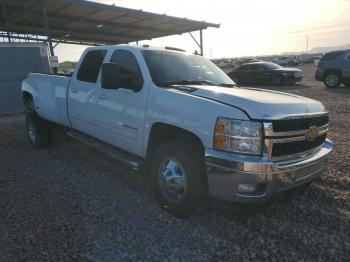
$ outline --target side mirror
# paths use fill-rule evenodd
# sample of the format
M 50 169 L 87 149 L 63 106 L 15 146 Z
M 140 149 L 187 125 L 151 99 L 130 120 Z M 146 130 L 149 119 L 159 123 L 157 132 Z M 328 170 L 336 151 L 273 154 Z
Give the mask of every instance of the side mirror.
M 102 69 L 101 73 L 102 77 L 101 80 L 101 84 L 102 88 L 107 89 L 118 89 L 120 86 L 120 68 L 119 64 L 115 63 L 105 63 L 102 65 Z

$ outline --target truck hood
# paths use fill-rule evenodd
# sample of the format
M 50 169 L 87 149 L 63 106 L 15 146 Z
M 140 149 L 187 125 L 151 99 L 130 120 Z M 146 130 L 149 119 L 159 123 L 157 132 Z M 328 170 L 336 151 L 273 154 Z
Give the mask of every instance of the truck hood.
M 309 114 L 325 113 L 327 112 L 322 103 L 315 100 L 291 94 L 275 91 L 250 88 L 229 88 L 213 86 L 196 86 L 188 87 L 190 86 L 183 87 L 188 90 L 192 88 L 191 93 L 192 95 L 212 100 L 217 102 L 222 103 L 239 108 L 247 113 L 251 119 L 268 120 L 304 115 Z

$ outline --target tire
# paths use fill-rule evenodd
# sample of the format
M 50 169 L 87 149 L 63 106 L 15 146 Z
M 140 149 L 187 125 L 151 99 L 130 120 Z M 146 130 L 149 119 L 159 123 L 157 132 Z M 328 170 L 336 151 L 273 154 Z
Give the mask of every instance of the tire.
M 273 85 L 276 86 L 281 86 L 282 82 L 281 78 L 279 76 L 275 76 L 271 78 L 273 79 L 271 80 Z
M 47 147 L 50 145 L 49 140 L 50 142 L 49 136 L 50 130 L 48 125 L 46 121 L 42 119 L 34 113 L 27 113 L 26 115 L 26 119 L 25 123 L 26 127 L 26 131 L 28 139 L 31 145 L 36 148 L 42 148 Z
M 341 77 L 339 73 L 335 72 L 331 72 L 326 74 L 324 79 L 324 83 L 327 88 L 336 88 L 340 86 L 342 81 L 341 82 Z
M 159 147 L 153 155 L 151 167 L 151 176 L 155 199 L 159 203 L 160 207 L 165 209 L 169 213 L 180 218 L 186 218 L 190 216 L 195 209 L 205 202 L 208 190 L 207 184 L 203 151 L 197 145 L 187 142 L 179 140 L 166 142 Z M 174 182 L 178 179 L 177 183 Z
M 29 112 L 33 112 L 31 113 L 35 112 L 35 107 L 34 102 L 32 98 L 26 98 L 28 99 L 24 99 L 24 106 L 28 113 Z

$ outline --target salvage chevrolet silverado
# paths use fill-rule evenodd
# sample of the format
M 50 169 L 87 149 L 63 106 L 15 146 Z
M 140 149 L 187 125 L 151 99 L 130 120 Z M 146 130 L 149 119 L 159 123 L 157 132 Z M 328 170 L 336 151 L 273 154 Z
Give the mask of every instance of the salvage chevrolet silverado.
M 180 215 L 189 214 L 209 196 L 237 203 L 264 203 L 274 196 L 292 189 L 304 187 L 318 177 L 333 146 L 327 135 L 329 124 L 328 112 L 320 102 L 291 94 L 247 88 L 239 88 L 226 74 L 205 58 L 180 52 L 146 47 L 121 45 L 88 48 L 82 56 L 72 77 L 31 73 L 22 83 L 23 100 L 28 112 L 26 120 L 27 133 L 30 143 L 37 148 L 48 146 L 53 131 L 52 124 L 63 126 L 68 130 L 69 135 L 112 156 L 136 170 L 146 170 L 153 185 L 156 200 L 171 213 Z

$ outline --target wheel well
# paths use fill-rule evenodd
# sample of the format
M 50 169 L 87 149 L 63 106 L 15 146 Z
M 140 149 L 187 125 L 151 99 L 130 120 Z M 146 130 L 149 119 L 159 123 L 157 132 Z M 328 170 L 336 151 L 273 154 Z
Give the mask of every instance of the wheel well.
M 327 69 L 324 73 L 324 80 L 328 74 L 333 73 L 338 73 L 342 78 L 342 74 L 341 70 L 337 69 Z
M 147 154 L 146 156 L 148 160 L 151 158 L 156 148 L 160 146 L 164 142 L 176 140 L 184 140 L 194 144 L 204 153 L 204 147 L 199 137 L 192 133 L 184 129 L 171 125 L 161 123 L 157 123 L 152 126 L 150 133 L 148 145 L 147 150 Z
M 22 93 L 22 97 L 25 108 L 30 111 L 35 111 L 34 104 L 34 102 L 32 94 L 26 91 L 23 91 Z

